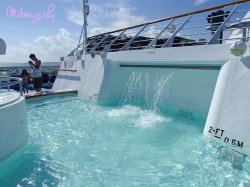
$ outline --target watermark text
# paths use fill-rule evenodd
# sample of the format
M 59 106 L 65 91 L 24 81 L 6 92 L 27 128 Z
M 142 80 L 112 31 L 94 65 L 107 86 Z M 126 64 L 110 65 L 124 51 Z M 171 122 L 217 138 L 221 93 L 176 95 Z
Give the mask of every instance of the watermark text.
M 42 19 L 49 19 L 53 21 L 54 23 L 55 19 L 55 6 L 56 5 L 52 4 L 48 6 L 47 10 L 44 11 L 40 10 L 39 11 L 34 13 L 35 12 L 30 12 L 26 10 L 21 7 L 20 8 L 16 8 L 11 6 L 7 6 L 6 9 L 6 15 L 7 17 L 23 19 L 32 19 L 32 23 L 34 24 L 38 24 L 41 20 Z

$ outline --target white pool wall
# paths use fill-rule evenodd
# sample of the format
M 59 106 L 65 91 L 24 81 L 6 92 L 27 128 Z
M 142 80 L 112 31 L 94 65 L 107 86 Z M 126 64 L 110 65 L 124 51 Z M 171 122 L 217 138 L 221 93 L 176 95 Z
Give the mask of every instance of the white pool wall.
M 148 64 L 165 65 L 169 64 L 176 65 L 193 65 L 216 66 L 221 66 L 229 60 L 227 59 L 235 59 L 235 57 L 230 54 L 230 45 L 226 44 L 222 45 L 214 45 L 196 46 L 184 47 L 164 48 L 128 51 L 112 52 L 101 54 L 97 54 L 94 58 L 89 55 L 83 55 L 83 60 L 76 61 L 70 69 L 77 70 L 77 72 L 70 72 L 60 71 L 53 87 L 53 89 L 74 89 L 78 90 L 80 95 L 87 97 L 92 97 L 97 94 L 99 100 L 117 99 L 121 99 L 124 90 L 127 82 L 133 72 L 138 72 L 145 73 L 150 72 L 152 80 L 153 82 L 160 74 L 173 73 L 170 88 L 168 93 L 168 98 L 162 101 L 162 104 L 167 104 L 192 110 L 201 112 L 208 113 L 219 71 L 220 70 L 207 70 L 185 69 L 151 68 L 134 68 L 120 67 L 120 63 L 131 64 Z M 61 69 L 65 68 L 62 62 Z
M 0 160 L 7 158 L 10 154 L 14 152 L 19 148 L 26 142 L 28 135 L 27 117 L 26 110 L 26 105 L 25 98 L 21 97 L 13 102 L 12 102 L 0 107 Z

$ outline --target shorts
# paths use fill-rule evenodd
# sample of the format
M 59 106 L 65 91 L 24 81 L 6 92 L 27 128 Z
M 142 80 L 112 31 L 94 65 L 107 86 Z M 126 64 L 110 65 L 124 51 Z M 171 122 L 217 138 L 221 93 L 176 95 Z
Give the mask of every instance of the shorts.
M 39 78 L 33 78 L 33 84 L 35 88 L 42 88 L 42 77 L 37 77 Z

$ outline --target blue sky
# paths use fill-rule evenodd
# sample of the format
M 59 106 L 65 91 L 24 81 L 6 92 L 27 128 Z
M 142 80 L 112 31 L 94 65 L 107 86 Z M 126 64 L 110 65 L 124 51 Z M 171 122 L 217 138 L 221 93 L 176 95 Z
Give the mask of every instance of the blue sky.
M 27 62 L 29 53 L 35 53 L 43 61 L 59 61 L 60 56 L 66 56 L 77 44 L 81 30 L 82 20 L 82 7 L 81 0 L 44 0 L 40 1 L 24 0 L 1 0 L 0 7 L 0 20 L 1 26 L 0 33 L 0 37 L 6 41 L 7 47 L 7 54 L 4 56 L 0 56 L 0 62 Z M 90 8 L 90 13 L 88 22 L 89 26 L 88 31 L 90 35 L 96 34 L 107 31 L 133 25 L 182 13 L 225 3 L 232 2 L 232 0 L 150 0 L 89 0 Z M 42 18 L 37 22 L 28 15 L 18 18 L 11 16 L 11 11 L 22 9 L 30 14 L 45 12 L 50 8 L 50 13 L 47 18 Z

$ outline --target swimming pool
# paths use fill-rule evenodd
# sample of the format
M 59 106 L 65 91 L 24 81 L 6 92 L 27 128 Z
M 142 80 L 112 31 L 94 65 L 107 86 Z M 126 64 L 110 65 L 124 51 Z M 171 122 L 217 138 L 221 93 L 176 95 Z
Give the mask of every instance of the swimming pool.
M 248 157 L 241 170 L 234 169 L 230 163 L 218 159 L 218 153 L 215 145 L 203 137 L 202 133 L 206 118 L 204 114 L 189 112 L 173 108 L 169 108 L 162 110 L 151 110 L 142 105 L 116 104 L 98 104 L 96 100 L 85 99 L 74 95 L 51 97 L 41 100 L 27 102 L 29 130 L 29 139 L 22 149 L 6 160 L 0 163 L 0 186 L 127 186 L 246 186 L 250 186 L 250 164 Z

